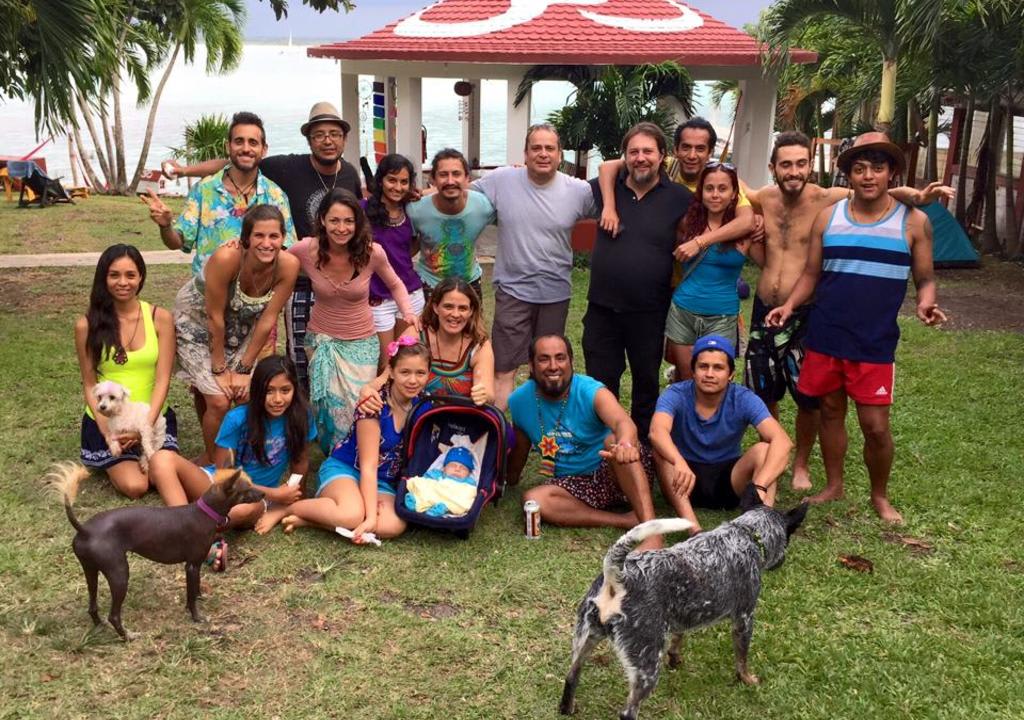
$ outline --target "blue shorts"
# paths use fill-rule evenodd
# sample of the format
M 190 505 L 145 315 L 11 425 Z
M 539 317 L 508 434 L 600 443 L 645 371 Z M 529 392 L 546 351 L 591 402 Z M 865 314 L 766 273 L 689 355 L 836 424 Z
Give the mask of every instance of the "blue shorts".
M 327 486 L 336 479 L 340 477 L 346 477 L 354 481 L 358 486 L 360 473 L 352 466 L 329 455 L 322 463 L 318 472 L 318 488 L 315 495 L 319 497 Z M 396 488 L 392 482 L 378 478 L 377 488 L 379 494 L 396 495 Z

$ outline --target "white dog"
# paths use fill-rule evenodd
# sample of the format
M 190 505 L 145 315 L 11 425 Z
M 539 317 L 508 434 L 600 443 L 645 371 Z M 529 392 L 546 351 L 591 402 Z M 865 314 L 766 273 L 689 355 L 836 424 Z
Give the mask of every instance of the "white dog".
M 162 447 L 166 439 L 166 418 L 161 414 L 154 425 L 149 425 L 148 420 L 151 406 L 147 403 L 133 402 L 128 399 L 130 394 L 127 388 L 111 381 L 105 381 L 93 387 L 92 392 L 98 412 L 108 418 L 108 447 L 112 456 L 118 457 L 122 454 L 123 449 L 117 438 L 123 434 L 135 432 L 139 433 L 141 450 L 139 462 L 142 469 L 147 469 L 149 458 Z

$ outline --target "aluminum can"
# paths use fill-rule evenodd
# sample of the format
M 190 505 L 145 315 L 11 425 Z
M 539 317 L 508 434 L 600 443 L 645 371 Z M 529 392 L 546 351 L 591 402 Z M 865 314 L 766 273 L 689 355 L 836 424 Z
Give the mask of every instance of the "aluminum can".
M 524 503 L 523 507 L 525 524 L 525 537 L 528 539 L 539 539 L 541 535 L 541 525 L 540 506 L 538 502 L 534 500 L 529 500 Z

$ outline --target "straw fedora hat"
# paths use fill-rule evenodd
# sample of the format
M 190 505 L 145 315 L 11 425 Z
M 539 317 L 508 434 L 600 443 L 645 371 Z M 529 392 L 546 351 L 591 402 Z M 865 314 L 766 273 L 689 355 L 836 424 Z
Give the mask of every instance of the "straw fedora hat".
M 300 131 L 303 135 L 308 137 L 308 132 L 311 125 L 320 122 L 333 122 L 339 124 L 346 135 L 348 134 L 351 128 L 350 124 L 342 118 L 335 107 L 330 102 L 322 101 L 313 105 L 310 111 L 308 121 L 300 127 Z
M 895 174 L 902 174 L 905 169 L 905 157 L 899 146 L 891 142 L 886 134 L 882 132 L 868 132 L 857 137 L 852 146 L 838 156 L 837 165 L 842 172 L 849 175 L 853 156 L 865 150 L 880 150 L 889 155 L 895 165 Z

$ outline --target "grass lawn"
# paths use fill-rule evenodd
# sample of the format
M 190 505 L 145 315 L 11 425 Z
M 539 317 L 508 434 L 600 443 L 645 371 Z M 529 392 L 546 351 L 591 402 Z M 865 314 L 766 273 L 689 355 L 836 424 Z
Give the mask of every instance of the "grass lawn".
M 184 570 L 134 558 L 124 621 L 139 637 L 125 645 L 108 626 L 92 630 L 83 575 L 69 545 L 73 533 L 59 505 L 41 494 L 39 479 L 52 461 L 77 458 L 81 394 L 70 329 L 86 301 L 92 269 L 64 268 L 0 273 L 0 361 L 4 390 L 0 395 L 0 508 L 5 520 L 0 531 L 0 718 L 192 718 L 550 718 L 556 716 L 576 604 L 599 570 L 603 553 L 618 534 L 610 530 L 565 530 L 546 526 L 538 543 L 521 538 L 521 489 L 512 489 L 497 507 L 487 509 L 468 542 L 418 529 L 378 549 L 361 548 L 319 531 L 234 535 L 229 573 L 204 575 L 206 624 L 193 624 L 184 608 Z M 750 663 L 764 684 L 750 689 L 733 681 L 730 631 L 724 623 L 688 637 L 682 668 L 666 673 L 641 712 L 644 718 L 1024 718 L 1024 552 L 1021 548 L 1022 504 L 1014 492 L 1024 471 L 1020 402 L 1024 373 L 1024 336 L 1010 332 L 928 330 L 908 318 L 900 348 L 898 396 L 892 419 L 897 448 L 891 495 L 908 522 L 897 534 L 877 521 L 869 507 L 859 436 L 851 423 L 847 500 L 811 510 L 782 567 L 765 577 Z M 577 700 L 579 718 L 616 717 L 627 688 L 618 661 L 605 645 L 583 672 Z M 188 270 L 184 266 L 151 267 L 144 296 L 167 308 Z M 80 518 L 127 503 L 96 476 L 85 485 L 76 510 Z M 186 453 L 198 451 L 198 426 L 180 383 L 172 385 Z M 588 275 L 577 271 L 569 333 L 578 341 Z M 850 553 L 872 560 L 874 573 L 848 571 L 836 559 Z M 126 232 L 120 219 L 115 234 L 77 226 L 76 243 Z M 730 517 L 725 513 L 701 513 L 706 528 Z M 110 597 L 101 581 L 100 612 L 106 615 Z M 819 487 L 823 471 L 816 451 L 812 468 Z M 141 213 L 145 239 L 159 242 Z M 797 497 L 784 490 L 779 505 L 789 507 Z M 783 423 L 792 427 L 792 404 L 786 402 Z
M 95 195 L 87 199 L 76 200 L 74 204 L 57 204 L 41 209 L 35 205 L 20 209 L 15 202 L 0 201 L 0 254 L 23 254 L 100 251 L 112 244 L 120 242 L 134 245 L 143 250 L 165 250 L 156 225 L 150 220 L 146 206 L 138 198 L 114 197 Z M 164 200 L 174 213 L 180 212 L 183 202 L 183 198 L 168 198 Z

